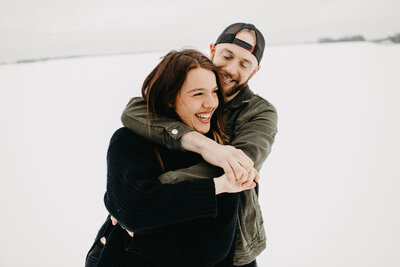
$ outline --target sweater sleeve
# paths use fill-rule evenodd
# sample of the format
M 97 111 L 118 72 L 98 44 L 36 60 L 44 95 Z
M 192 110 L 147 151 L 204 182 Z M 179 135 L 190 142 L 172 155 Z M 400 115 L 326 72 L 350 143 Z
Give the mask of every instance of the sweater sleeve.
M 115 217 L 121 225 L 127 229 L 136 233 L 151 231 L 170 225 L 205 217 L 215 217 L 217 213 L 217 208 L 214 183 L 212 179 L 193 182 L 185 182 L 177 184 L 161 184 L 157 178 L 161 171 L 154 155 L 153 144 L 147 141 L 125 128 L 118 129 L 111 139 L 107 155 L 107 189 L 104 199 L 105 205 L 111 215 Z

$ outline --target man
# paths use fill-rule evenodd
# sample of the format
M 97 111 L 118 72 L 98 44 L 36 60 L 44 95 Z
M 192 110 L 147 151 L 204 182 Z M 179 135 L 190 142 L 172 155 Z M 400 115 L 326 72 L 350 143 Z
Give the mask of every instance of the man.
M 227 101 L 227 108 L 225 122 L 225 127 L 231 137 L 230 146 L 223 146 L 195 131 L 183 123 L 169 118 L 153 116 L 148 123 L 146 104 L 143 98 L 133 98 L 128 104 L 122 115 L 121 120 L 125 126 L 138 134 L 148 138 L 171 149 L 191 151 L 201 154 L 205 161 L 189 168 L 166 173 L 159 177 L 161 183 L 176 183 L 181 181 L 212 178 L 222 175 L 221 168 L 232 182 L 236 179 L 241 179 L 247 183 L 257 179 L 259 169 L 270 152 L 277 129 L 277 115 L 276 110 L 269 102 L 253 93 L 246 84 L 259 70 L 265 44 L 262 34 L 253 24 L 236 23 L 227 27 L 218 38 L 215 44 L 210 44 L 210 57 L 214 64 L 219 68 L 223 78 L 222 85 Z M 241 200 L 239 208 L 238 229 L 234 246 L 234 266 L 256 266 L 255 258 L 265 249 L 266 239 L 261 212 L 258 201 L 258 188 L 241 192 Z

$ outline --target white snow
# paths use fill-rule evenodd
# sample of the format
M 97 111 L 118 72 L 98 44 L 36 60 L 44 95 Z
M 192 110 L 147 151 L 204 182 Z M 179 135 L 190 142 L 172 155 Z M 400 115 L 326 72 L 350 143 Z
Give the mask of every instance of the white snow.
M 400 266 L 400 197 L 398 193 L 400 186 L 400 158 L 399 93 L 400 46 L 365 43 L 340 44 L 277 46 L 267 48 L 261 69 L 250 83 L 251 88 L 274 104 L 278 108 L 279 130 L 272 152 L 261 171 L 260 197 L 268 239 L 267 249 L 258 258 L 259 266 L 283 267 L 302 266 L 307 267 Z M 164 53 L 143 54 L 57 60 L 44 62 L 0 66 L 0 165 L 0 210 L 2 218 L 0 224 L 0 266 L 83 266 L 86 254 L 99 228 L 107 215 L 102 199 L 106 180 L 106 153 L 109 139 L 114 131 L 121 126 L 120 115 L 130 97 L 139 95 L 142 82 Z

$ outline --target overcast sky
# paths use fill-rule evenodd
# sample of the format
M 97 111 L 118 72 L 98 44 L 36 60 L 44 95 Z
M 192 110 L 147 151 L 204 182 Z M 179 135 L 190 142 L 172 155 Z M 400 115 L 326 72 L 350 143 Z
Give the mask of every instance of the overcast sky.
M 56 48 L 65 45 L 64 53 L 76 51 L 75 54 L 87 53 L 90 49 L 96 53 L 104 52 L 152 50 L 176 48 L 186 45 L 205 46 L 210 42 L 215 40 L 219 33 L 229 24 L 240 21 L 253 23 L 263 32 L 269 44 L 278 44 L 316 41 L 322 37 L 338 38 L 343 36 L 361 34 L 367 39 L 381 38 L 400 32 L 400 0 L 291 0 L 257 1 L 213 1 L 209 0 L 195 1 L 172 0 L 168 1 L 155 0 L 137 1 L 132 0 L 96 1 L 83 0 L 77 1 L 49 0 L 0 0 L 0 59 L 11 53 L 23 54 L 27 51 L 36 51 L 32 56 L 36 53 L 61 53 Z

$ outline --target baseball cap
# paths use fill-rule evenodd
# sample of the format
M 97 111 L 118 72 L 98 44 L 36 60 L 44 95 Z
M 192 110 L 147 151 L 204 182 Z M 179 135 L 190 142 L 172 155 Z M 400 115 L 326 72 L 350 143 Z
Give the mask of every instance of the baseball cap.
M 257 59 L 259 64 L 262 58 L 265 46 L 265 42 L 264 38 L 262 34 L 253 24 L 241 23 L 234 23 L 226 28 L 221 34 L 218 38 L 215 44 L 224 43 L 232 43 L 240 46 L 251 52 Z M 254 31 L 256 36 L 256 42 L 255 47 L 246 42 L 242 40 L 235 38 L 236 34 L 245 29 Z

